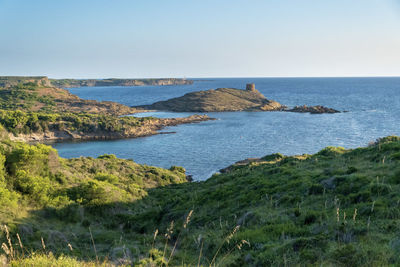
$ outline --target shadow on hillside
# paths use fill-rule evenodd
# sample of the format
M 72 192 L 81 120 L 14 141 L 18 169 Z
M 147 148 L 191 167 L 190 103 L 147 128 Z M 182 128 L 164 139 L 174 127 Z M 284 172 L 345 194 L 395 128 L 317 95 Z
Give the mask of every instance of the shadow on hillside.
M 183 227 L 184 221 L 190 210 L 194 209 L 193 205 L 194 201 L 193 194 L 196 194 L 196 202 L 207 197 L 201 194 L 203 183 L 186 183 L 160 187 L 146 190 L 148 195 L 141 199 L 130 202 L 94 203 L 86 205 L 70 204 L 62 208 L 47 208 L 31 211 L 28 216 L 9 226 L 13 236 L 19 234 L 23 243 L 25 252 L 32 251 L 42 251 L 51 252 L 56 255 L 70 255 L 85 260 L 95 260 L 97 254 L 102 258 L 107 258 L 113 261 L 128 258 L 132 260 L 137 260 L 150 250 L 152 246 L 151 241 L 155 230 L 157 229 L 164 234 L 170 223 L 174 221 L 174 234 L 169 242 L 173 244 Z M 204 222 L 191 221 L 198 226 Z M 45 245 L 44 249 L 41 237 Z

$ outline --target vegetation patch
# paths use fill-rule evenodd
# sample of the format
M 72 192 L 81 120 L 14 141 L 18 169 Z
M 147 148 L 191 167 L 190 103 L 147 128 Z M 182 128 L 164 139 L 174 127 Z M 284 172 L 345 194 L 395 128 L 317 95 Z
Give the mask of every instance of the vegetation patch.
M 400 264 L 398 239 L 400 211 L 399 165 L 395 154 L 399 153 L 400 141 L 399 137 L 386 137 L 365 148 L 346 150 L 342 148 L 327 148 L 314 155 L 287 157 L 278 154 L 265 157 L 258 161 L 232 168 L 226 173 L 218 174 L 203 182 L 187 183 L 183 168 L 172 166 L 169 170 L 137 164 L 132 161 L 119 159 L 112 155 L 104 155 L 97 158 L 60 159 L 52 148 L 42 145 L 35 146 L 3 140 L 1 145 L 0 168 L 0 195 L 1 209 L 3 256 L 8 263 L 23 266 L 35 261 L 45 264 L 78 264 L 92 266 L 119 264 L 131 264 L 141 266 L 184 265 L 253 266 L 316 265 L 371 266 L 396 265 Z M 14 250 L 11 255 L 8 237 Z M 24 247 L 19 246 L 17 233 Z

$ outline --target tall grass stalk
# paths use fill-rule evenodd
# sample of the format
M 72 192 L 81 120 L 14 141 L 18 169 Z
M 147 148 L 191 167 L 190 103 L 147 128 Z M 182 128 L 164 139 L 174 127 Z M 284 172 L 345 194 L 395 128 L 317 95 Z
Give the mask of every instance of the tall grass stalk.
M 202 256 L 202 252 L 204 241 L 201 241 L 201 245 L 199 254 L 197 267 L 201 266 L 200 265 L 201 258 Z
M 214 266 L 212 265 L 215 264 L 215 261 L 220 251 L 225 243 L 225 242 L 229 243 L 229 242 L 237 232 L 240 228 L 240 227 L 238 224 L 234 229 L 221 243 L 213 257 L 211 262 L 210 265 L 210 266 Z
M 179 240 L 180 234 L 181 236 L 182 230 L 178 235 L 178 236 L 174 244 L 173 249 L 172 249 L 167 262 L 166 265 L 167 267 L 175 251 L 177 244 Z M 185 221 L 183 225 L 184 229 L 186 229 L 190 221 L 191 217 L 193 213 L 193 210 L 190 210 L 188 214 L 185 219 Z
M 91 238 L 92 243 L 96 258 L 96 262 L 99 263 L 99 260 L 95 244 L 91 230 L 90 226 L 89 229 L 89 231 Z

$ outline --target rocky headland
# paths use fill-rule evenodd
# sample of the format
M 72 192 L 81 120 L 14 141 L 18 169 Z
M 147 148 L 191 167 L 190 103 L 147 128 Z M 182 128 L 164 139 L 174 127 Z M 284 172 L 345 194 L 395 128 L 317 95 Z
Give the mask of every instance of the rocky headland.
M 137 109 L 121 104 L 109 101 L 84 100 L 66 90 L 54 86 L 51 80 L 44 76 L 36 77 L 0 76 L 0 123 L 9 133 L 9 139 L 30 142 L 35 141 L 89 140 L 99 140 L 142 137 L 157 134 L 163 127 L 211 120 L 209 116 L 196 115 L 184 118 L 138 118 L 130 116 L 121 116 L 136 113 Z M 171 82 L 176 79 L 164 79 Z
M 256 89 L 254 84 L 248 84 L 245 90 L 230 88 L 221 88 L 203 91 L 192 92 L 180 97 L 174 98 L 164 101 L 157 102 L 150 105 L 137 106 L 133 108 L 148 110 L 159 110 L 179 112 L 214 112 L 237 111 L 280 111 L 306 113 L 318 114 L 325 113 L 338 113 L 340 111 L 322 106 L 297 106 L 293 108 L 289 108 L 276 101 L 267 98 Z

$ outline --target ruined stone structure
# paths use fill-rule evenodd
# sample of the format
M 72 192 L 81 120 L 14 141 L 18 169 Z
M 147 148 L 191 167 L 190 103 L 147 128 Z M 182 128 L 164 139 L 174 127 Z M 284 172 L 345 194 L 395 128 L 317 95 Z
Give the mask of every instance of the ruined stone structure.
M 255 84 L 253 83 L 248 84 L 246 86 L 246 90 L 249 91 L 256 91 L 255 86 Z

